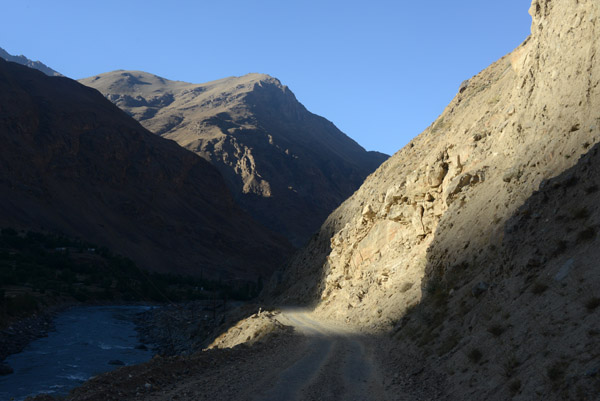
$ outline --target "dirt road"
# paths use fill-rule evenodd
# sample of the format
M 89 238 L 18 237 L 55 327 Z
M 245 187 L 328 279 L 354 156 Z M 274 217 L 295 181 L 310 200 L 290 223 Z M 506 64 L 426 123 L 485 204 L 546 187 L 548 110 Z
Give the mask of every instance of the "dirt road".
M 317 400 L 321 399 L 336 400 L 386 400 L 381 375 L 376 374 L 377 368 L 373 365 L 372 358 L 366 351 L 362 336 L 342 326 L 317 320 L 311 313 L 301 310 L 288 309 L 283 311 L 277 318 L 281 323 L 291 326 L 307 337 L 305 349 L 300 358 L 280 373 L 273 386 L 255 399 L 259 401 L 292 400 Z

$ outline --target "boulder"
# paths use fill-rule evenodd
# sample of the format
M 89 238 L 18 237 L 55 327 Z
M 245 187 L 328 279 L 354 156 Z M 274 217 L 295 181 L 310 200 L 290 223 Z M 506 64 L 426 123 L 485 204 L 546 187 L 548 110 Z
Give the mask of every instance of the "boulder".
M 432 165 L 427 171 L 427 184 L 433 188 L 437 187 L 441 185 L 448 171 L 448 164 L 443 162 Z

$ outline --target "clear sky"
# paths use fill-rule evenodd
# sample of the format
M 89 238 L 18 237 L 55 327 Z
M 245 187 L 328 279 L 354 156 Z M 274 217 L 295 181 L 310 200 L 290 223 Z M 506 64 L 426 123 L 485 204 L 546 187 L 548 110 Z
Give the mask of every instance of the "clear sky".
M 189 1 L 119 0 L 88 1 L 54 0 L 2 1 L 2 22 L 0 26 L 0 46 L 10 53 L 41 61 L 57 71 L 76 79 L 118 69 L 142 70 L 171 79 L 197 83 L 254 72 L 266 73 L 280 79 L 310 111 L 325 117 L 367 149 L 393 154 L 429 125 L 456 94 L 459 84 L 518 46 L 530 32 L 529 0 L 484 1 L 480 0 L 447 1 L 355 0 L 201 0 Z

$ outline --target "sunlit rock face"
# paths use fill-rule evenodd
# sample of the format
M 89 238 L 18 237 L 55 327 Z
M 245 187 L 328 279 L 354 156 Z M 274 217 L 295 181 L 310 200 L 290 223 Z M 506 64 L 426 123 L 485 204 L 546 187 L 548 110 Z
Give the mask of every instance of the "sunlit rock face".
M 329 213 L 354 192 L 369 174 L 376 169 L 387 156 L 376 152 L 368 152 L 325 119 L 311 113 L 297 101 L 293 93 L 276 79 L 265 74 L 251 74 L 200 84 L 172 81 L 141 71 L 116 71 L 80 80 L 84 84 L 98 89 L 110 100 L 138 120 L 152 132 L 173 140 L 211 162 L 223 175 L 237 202 L 264 225 L 285 236 L 297 246 L 303 245 L 318 229 Z

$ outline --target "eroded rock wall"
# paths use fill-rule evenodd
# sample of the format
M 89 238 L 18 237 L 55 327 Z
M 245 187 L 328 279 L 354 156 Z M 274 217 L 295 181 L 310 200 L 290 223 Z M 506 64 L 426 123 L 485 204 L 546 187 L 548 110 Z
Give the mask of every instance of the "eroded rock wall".
M 490 254 L 490 246 L 500 247 L 504 236 L 504 224 L 544 181 L 571 167 L 600 138 L 600 68 L 595 57 L 599 49 L 598 32 L 598 3 L 591 1 L 564 1 L 534 1 L 531 7 L 532 33 L 521 46 L 463 84 L 456 96 L 432 125 L 386 162 L 364 182 L 361 188 L 329 217 L 319 233 L 272 286 L 279 289 L 292 288 L 280 297 L 285 302 L 300 301 L 316 305 L 323 314 L 372 326 L 390 327 L 410 307 L 420 301 L 423 287 L 430 276 L 465 262 L 464 257 L 477 258 Z

